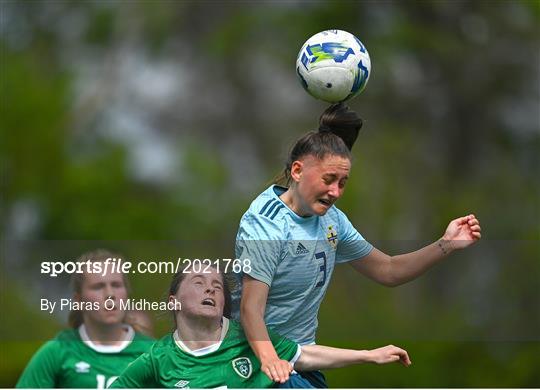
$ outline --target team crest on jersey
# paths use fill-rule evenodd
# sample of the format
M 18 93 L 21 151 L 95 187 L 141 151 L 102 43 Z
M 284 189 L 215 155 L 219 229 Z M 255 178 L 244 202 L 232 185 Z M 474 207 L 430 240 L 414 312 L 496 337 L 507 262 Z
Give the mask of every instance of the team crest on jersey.
M 241 357 L 233 360 L 232 363 L 233 368 L 237 374 L 246 379 L 247 379 L 251 376 L 252 372 L 252 365 L 250 359 L 246 357 Z
M 334 225 L 330 225 L 327 229 L 326 236 L 328 241 L 333 248 L 336 248 L 337 246 L 338 240 L 338 236 L 336 231 L 333 226 Z
M 90 368 L 91 367 L 89 363 L 83 361 L 79 361 L 79 362 L 75 364 L 75 371 L 78 373 L 88 373 Z

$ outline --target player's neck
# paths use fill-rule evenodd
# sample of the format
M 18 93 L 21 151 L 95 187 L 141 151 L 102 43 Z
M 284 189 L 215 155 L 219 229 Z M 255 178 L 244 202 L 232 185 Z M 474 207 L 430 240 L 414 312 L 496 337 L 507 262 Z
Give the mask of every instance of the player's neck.
M 289 188 L 289 189 L 279 196 L 280 199 L 296 214 L 301 217 L 308 217 L 312 215 L 303 211 L 301 207 L 301 203 L 299 198 L 294 191 Z
M 122 344 L 125 340 L 126 336 L 126 329 L 125 325 L 121 323 L 117 324 L 102 324 L 94 322 L 90 320 L 86 320 L 84 323 L 86 332 L 89 338 L 94 344 L 99 345 L 118 345 Z
M 222 328 L 221 318 L 220 320 L 204 318 L 197 318 L 178 315 L 176 319 L 177 323 L 178 335 L 186 346 L 192 350 L 204 348 L 217 343 L 221 340 Z

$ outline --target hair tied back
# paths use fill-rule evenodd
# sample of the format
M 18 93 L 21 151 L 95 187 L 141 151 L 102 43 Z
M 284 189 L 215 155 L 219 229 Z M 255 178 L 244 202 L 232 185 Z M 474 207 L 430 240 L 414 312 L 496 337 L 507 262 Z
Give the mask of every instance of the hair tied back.
M 350 110 L 348 106 L 341 102 L 342 103 L 333 104 L 324 111 L 319 120 L 319 132 L 330 132 L 336 135 L 342 139 L 349 150 L 351 150 L 357 138 L 363 123 L 362 119 L 357 115 L 354 111 Z
M 319 127 L 318 131 L 321 132 L 332 132 L 332 128 L 325 124 L 320 124 Z

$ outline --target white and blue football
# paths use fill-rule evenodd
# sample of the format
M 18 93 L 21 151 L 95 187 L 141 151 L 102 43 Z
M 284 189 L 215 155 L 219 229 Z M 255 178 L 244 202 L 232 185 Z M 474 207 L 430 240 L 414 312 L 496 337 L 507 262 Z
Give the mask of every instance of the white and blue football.
M 300 51 L 296 63 L 297 74 L 305 90 L 315 98 L 331 103 L 335 103 L 348 100 L 359 94 L 365 88 L 371 72 L 371 61 L 368 53 L 362 42 L 354 35 L 342 30 L 327 30 L 315 34 L 305 42 Z

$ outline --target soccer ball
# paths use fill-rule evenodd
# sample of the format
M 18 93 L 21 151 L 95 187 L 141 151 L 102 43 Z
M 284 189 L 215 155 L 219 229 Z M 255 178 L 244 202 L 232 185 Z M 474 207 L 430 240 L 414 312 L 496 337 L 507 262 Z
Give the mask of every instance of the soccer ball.
M 352 34 L 341 30 L 327 30 L 315 34 L 305 42 L 300 51 L 296 63 L 297 74 L 305 90 L 315 98 L 331 103 L 335 103 L 351 99 L 364 89 L 371 73 L 371 63 L 369 55 L 365 47 L 359 39 Z

